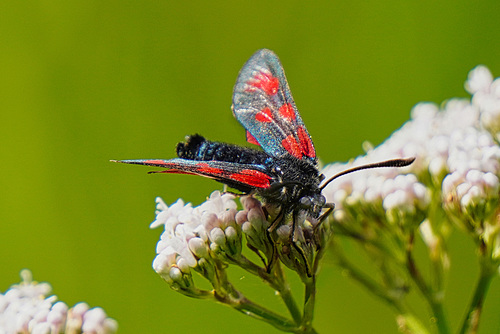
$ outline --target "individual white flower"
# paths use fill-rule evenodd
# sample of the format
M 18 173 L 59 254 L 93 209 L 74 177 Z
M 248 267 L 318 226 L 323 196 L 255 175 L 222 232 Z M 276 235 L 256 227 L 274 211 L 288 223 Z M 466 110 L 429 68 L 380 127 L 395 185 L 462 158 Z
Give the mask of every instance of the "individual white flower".
M 199 206 L 194 209 L 199 214 L 213 213 L 218 215 L 225 212 L 230 209 L 235 209 L 238 207 L 234 201 L 234 195 L 227 193 L 221 194 L 219 190 L 212 192 L 207 201 L 206 201 Z
M 82 332 L 92 334 L 109 333 L 113 333 L 117 330 L 117 326 L 116 322 L 112 319 L 107 318 L 106 314 L 102 308 L 97 307 L 89 310 L 84 314 L 83 319 Z
M 210 246 L 213 251 L 215 251 L 220 247 L 224 247 L 226 244 L 226 237 L 224 232 L 221 228 L 217 227 L 216 227 L 211 230 L 210 235 L 210 239 L 212 242 Z
M 208 252 L 207 245 L 201 238 L 197 237 L 192 237 L 194 238 L 189 239 L 188 244 L 189 249 L 195 256 L 199 258 L 203 258 L 208 256 Z
M 191 203 L 185 205 L 182 199 L 178 199 L 175 203 L 168 207 L 160 197 L 156 197 L 156 219 L 151 223 L 150 228 L 155 228 L 161 225 L 165 225 L 165 229 L 170 228 L 180 222 L 186 223 L 189 217 L 193 210 Z
M 66 325 L 68 332 L 75 332 L 79 330 L 82 326 L 83 322 L 83 317 L 84 315 L 90 308 L 88 304 L 83 302 L 80 302 L 70 309 L 68 311 L 67 321 Z
M 490 87 L 493 81 L 493 77 L 491 73 L 488 68 L 483 65 L 479 65 L 469 72 L 468 78 L 465 84 L 465 87 L 468 92 L 473 95 L 479 92 L 487 93 L 490 91 Z

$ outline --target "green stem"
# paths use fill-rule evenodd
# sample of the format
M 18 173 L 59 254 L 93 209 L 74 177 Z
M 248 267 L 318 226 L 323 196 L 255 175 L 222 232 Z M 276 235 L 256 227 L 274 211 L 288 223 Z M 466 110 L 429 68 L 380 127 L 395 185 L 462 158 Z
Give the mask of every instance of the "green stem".
M 244 297 L 240 297 L 237 303 L 234 302 L 226 303 L 244 314 L 268 323 L 282 331 L 289 332 L 299 333 L 299 329 L 295 323 L 279 315 L 252 302 Z
M 231 261 L 250 273 L 261 278 L 275 290 L 279 293 L 291 316 L 297 325 L 301 324 L 302 316 L 293 296 L 289 285 L 285 277 L 279 262 L 273 266 L 273 274 L 268 273 L 265 268 L 260 267 L 242 255 L 237 258 L 232 258 L 228 257 Z
M 449 334 L 450 332 L 446 319 L 445 313 L 441 301 L 436 298 L 436 294 L 427 284 L 422 276 L 419 271 L 413 257 L 412 253 L 413 247 L 414 235 L 415 234 L 411 233 L 408 243 L 407 250 L 407 267 L 411 277 L 414 282 L 426 300 L 430 307 L 433 314 L 438 331 L 441 334 Z M 439 294 L 440 292 L 436 293 Z
M 267 272 L 265 268 L 259 266 L 244 256 L 240 255 L 237 257 L 233 257 L 227 256 L 231 263 L 233 263 L 238 266 L 250 273 L 256 276 L 260 277 L 274 289 L 277 289 L 278 287 L 274 281 L 273 277 Z
M 316 296 L 316 279 L 314 274 L 313 276 L 304 281 L 305 287 L 305 291 L 304 308 L 302 322 L 301 324 L 303 328 L 312 328 L 312 321 L 314 313 L 315 302 Z
M 286 279 L 282 268 L 279 262 L 275 265 L 273 270 L 277 279 L 278 283 L 278 287 L 277 291 L 278 291 L 290 314 L 294 320 L 298 326 L 302 321 L 302 315 L 295 300 L 293 296 L 289 285 Z
M 215 263 L 215 272 L 217 277 L 216 281 L 220 284 L 215 285 L 213 294 L 216 300 L 233 308 L 244 314 L 265 322 L 283 331 L 297 333 L 304 333 L 301 327 L 294 321 L 288 319 L 249 300 L 228 281 L 225 271 L 221 262 L 217 261 Z M 276 285 L 276 280 L 273 280 L 273 284 Z M 311 334 L 315 332 L 307 332 Z
M 431 304 L 431 308 L 435 318 L 435 322 L 438 329 L 438 332 L 442 334 L 446 334 L 450 333 L 450 332 L 446 319 L 445 311 L 441 302 L 436 302 L 434 298 L 433 297 L 433 301 Z
M 182 294 L 189 297 L 199 299 L 209 299 L 214 297 L 213 291 L 202 290 L 200 289 L 185 289 L 179 288 L 175 291 L 177 291 Z
M 221 302 L 232 307 L 238 311 L 244 314 L 265 322 L 282 331 L 300 334 L 317 334 L 316 330 L 311 327 L 307 327 L 299 326 L 295 323 L 278 314 L 259 305 L 249 300 L 236 290 L 232 289 L 232 294 L 224 297 L 216 296 L 217 299 Z
M 481 271 L 479 279 L 475 289 L 474 295 L 470 304 L 462 325 L 461 329 L 459 333 L 462 334 L 468 333 L 469 334 L 474 334 L 478 332 L 479 323 L 480 317 L 482 310 L 483 303 L 490 285 L 491 281 L 494 276 L 494 272 L 485 268 L 483 264 Z

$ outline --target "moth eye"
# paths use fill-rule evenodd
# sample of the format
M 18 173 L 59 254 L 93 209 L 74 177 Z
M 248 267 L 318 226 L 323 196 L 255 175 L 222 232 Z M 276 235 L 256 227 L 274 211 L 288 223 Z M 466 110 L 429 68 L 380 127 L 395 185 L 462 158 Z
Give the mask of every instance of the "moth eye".
M 312 202 L 310 198 L 308 197 L 302 197 L 300 200 L 300 204 L 305 207 L 309 207 L 312 206 Z
M 320 206 L 324 206 L 326 203 L 326 199 L 325 197 L 321 195 L 321 196 L 318 197 L 318 205 Z

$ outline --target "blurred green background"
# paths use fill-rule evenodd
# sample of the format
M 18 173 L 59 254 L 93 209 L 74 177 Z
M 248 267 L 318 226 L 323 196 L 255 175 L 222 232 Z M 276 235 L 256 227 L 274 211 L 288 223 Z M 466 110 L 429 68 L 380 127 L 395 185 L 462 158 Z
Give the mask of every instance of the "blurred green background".
M 259 48 L 270 48 L 280 56 L 301 115 L 324 162 L 343 161 L 360 154 L 363 140 L 378 144 L 408 119 L 411 107 L 419 101 L 441 102 L 452 97 L 468 97 L 462 86 L 470 69 L 479 64 L 486 64 L 494 74 L 500 75 L 500 1 L 317 1 L 313 4 L 301 1 L 219 1 L 54 1 L 7 1 L 0 3 L 0 135 L 1 139 L 0 200 L 0 291 L 17 282 L 20 269 L 29 267 L 37 280 L 51 282 L 55 294 L 69 305 L 84 300 L 92 306 L 102 306 L 110 316 L 118 320 L 121 333 L 201 332 L 205 333 L 275 331 L 272 327 L 244 316 L 224 306 L 185 297 L 170 290 L 151 268 L 160 231 L 147 229 L 154 216 L 154 198 L 161 195 L 168 204 L 180 197 L 197 204 L 220 185 L 210 180 L 180 175 L 148 175 L 145 167 L 111 164 L 108 159 L 173 158 L 175 144 L 188 134 L 199 133 L 210 139 L 244 144 L 244 131 L 230 113 L 232 88 L 242 64 Z M 321 333 L 398 332 L 391 310 L 344 277 L 327 257 L 318 282 L 319 295 L 315 323 Z M 465 311 L 477 268 L 470 241 L 456 233 L 452 238 L 452 266 L 447 301 L 450 322 L 458 322 Z M 483 333 L 498 333 L 500 318 L 500 290 L 496 279 L 486 302 L 481 328 Z M 235 277 L 255 300 L 266 300 L 280 307 L 270 289 L 236 271 Z M 418 301 L 416 307 L 423 315 L 426 311 Z

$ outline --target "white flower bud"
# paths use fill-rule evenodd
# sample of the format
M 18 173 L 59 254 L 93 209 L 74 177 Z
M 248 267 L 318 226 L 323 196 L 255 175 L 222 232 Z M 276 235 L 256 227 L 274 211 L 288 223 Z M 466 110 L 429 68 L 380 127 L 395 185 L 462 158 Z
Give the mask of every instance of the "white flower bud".
M 488 194 L 495 195 L 498 190 L 499 186 L 499 178 L 494 174 L 490 172 L 483 174 L 483 176 L 482 181 L 486 187 L 487 188 L 489 189 Z
M 254 236 L 255 234 L 255 229 L 253 227 L 252 223 L 248 222 L 243 223 L 242 225 L 242 229 L 243 233 L 248 234 L 246 235 Z
M 185 274 L 189 274 L 191 269 L 190 268 L 188 261 L 187 261 L 182 257 L 177 260 L 177 267 Z
M 170 266 L 167 259 L 167 255 L 164 253 L 159 253 L 155 258 L 153 262 L 153 269 L 160 275 L 169 273 L 170 269 Z
M 226 243 L 226 237 L 224 233 L 221 228 L 213 228 L 210 234 L 210 240 L 214 243 L 220 246 L 224 246 Z
M 474 94 L 478 92 L 489 92 L 491 83 L 493 82 L 493 77 L 491 73 L 488 68 L 483 65 L 479 65 L 469 72 L 468 81 L 467 79 L 465 86 L 466 89 L 469 93 Z
M 252 209 L 261 209 L 262 207 L 262 205 L 258 200 L 251 196 L 243 196 L 240 201 L 245 209 L 246 210 L 248 211 Z
M 238 234 L 235 228 L 231 226 L 230 226 L 225 230 L 225 234 L 228 240 L 234 240 L 238 239 Z
M 216 213 L 205 213 L 204 215 L 203 213 L 201 220 L 204 227 L 207 231 L 209 231 L 215 228 L 219 228 L 221 225 L 221 223 Z
M 182 280 L 183 275 L 181 270 L 179 268 L 175 267 L 171 267 L 169 270 L 169 275 L 171 279 L 175 282 Z
M 259 231 L 263 230 L 264 228 L 264 223 L 267 227 L 268 224 L 263 212 L 261 208 L 252 208 L 248 213 L 248 220 L 252 223 L 254 230 Z
M 43 322 L 45 323 L 39 323 L 33 326 L 31 330 L 30 329 L 30 333 L 35 334 L 50 334 L 51 332 L 50 324 Z
M 207 244 L 200 238 L 194 237 L 196 238 L 191 238 L 188 242 L 189 249 L 190 249 L 193 254 L 199 258 L 203 258 L 208 256 L 208 251 Z
M 235 217 L 235 220 L 238 225 L 242 225 L 244 223 L 248 221 L 247 215 L 248 213 L 249 212 L 245 210 L 243 211 L 238 211 Z

